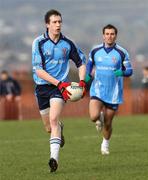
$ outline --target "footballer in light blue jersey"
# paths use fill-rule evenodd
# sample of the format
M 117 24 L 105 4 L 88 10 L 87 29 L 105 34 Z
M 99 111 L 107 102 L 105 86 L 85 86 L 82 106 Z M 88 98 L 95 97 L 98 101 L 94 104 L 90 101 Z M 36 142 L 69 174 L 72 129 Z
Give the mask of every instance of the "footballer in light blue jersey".
M 52 83 L 45 81 L 47 80 L 42 79 L 36 74 L 36 70 L 39 69 L 44 69 L 47 73 L 51 75 L 55 78 L 60 81 L 68 81 L 67 77 L 69 72 L 69 63 L 70 59 L 73 60 L 77 67 L 78 68 L 83 64 L 85 64 L 85 57 L 81 50 L 77 48 L 76 47 L 73 42 L 61 34 L 59 39 L 56 43 L 51 40 L 48 34 L 48 32 L 45 33 L 34 40 L 32 48 L 32 57 L 33 73 L 33 77 L 36 84 L 41 85 L 46 84 L 50 84 Z
M 117 33 L 118 31 L 116 27 L 110 24 L 108 24 L 102 29 L 103 33 L 103 43 L 99 45 L 92 49 L 89 55 L 89 59 L 87 65 L 87 70 L 86 81 L 89 81 L 93 75 L 93 78 L 90 89 L 90 98 L 89 109 L 90 119 L 95 123 L 97 130 L 101 131 L 103 135 L 103 140 L 101 146 L 101 151 L 102 155 L 109 155 L 109 141 L 111 137 L 112 133 L 112 122 L 119 104 L 123 103 L 123 78 L 126 77 L 131 76 L 133 71 L 129 60 L 129 56 L 127 51 L 116 43 Z
M 91 97 L 95 96 L 107 103 L 114 104 L 121 104 L 123 101 L 123 77 L 124 76 L 130 76 L 132 73 L 132 68 L 129 60 L 129 56 L 127 51 L 123 48 L 117 44 L 115 44 L 111 47 L 105 47 L 105 44 L 103 43 L 94 48 L 90 53 L 88 62 L 87 67 L 87 74 L 91 74 L 93 67 L 95 67 L 95 71 L 94 78 L 91 85 L 90 91 L 90 95 Z M 116 76 L 115 71 L 117 70 L 122 70 L 123 74 L 122 76 Z
M 51 172 L 56 171 L 58 167 L 58 163 L 60 147 L 63 147 L 65 142 L 63 134 L 63 126 L 61 122 L 61 114 L 64 106 L 64 102 L 70 99 L 70 93 L 66 87 L 70 86 L 71 82 L 68 79 L 69 68 L 71 59 L 75 64 L 78 69 L 79 77 L 80 81 L 79 82 L 79 86 L 83 89 L 83 93 L 82 98 L 85 94 L 85 87 L 86 85 L 84 80 L 85 78 L 85 73 L 86 69 L 85 62 L 85 57 L 81 50 L 75 46 L 75 44 L 61 33 L 62 22 L 62 18 L 61 13 L 53 9 L 48 11 L 45 15 L 45 22 L 47 30 L 46 33 L 36 38 L 33 43 L 32 48 L 32 58 L 33 76 L 36 86 L 35 90 L 35 94 L 37 99 L 40 112 L 46 131 L 50 133 L 50 137 L 49 141 L 50 145 L 50 152 L 49 167 Z

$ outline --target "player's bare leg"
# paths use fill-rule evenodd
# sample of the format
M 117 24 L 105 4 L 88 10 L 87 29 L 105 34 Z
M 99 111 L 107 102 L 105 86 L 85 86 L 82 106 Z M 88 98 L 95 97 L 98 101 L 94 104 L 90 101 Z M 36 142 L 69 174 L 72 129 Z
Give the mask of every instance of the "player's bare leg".
M 96 129 L 100 131 L 101 129 L 102 131 L 103 124 L 103 120 L 104 116 L 103 118 L 104 115 L 102 110 L 103 108 L 103 103 L 100 101 L 95 99 L 91 99 L 89 105 L 89 110 L 90 118 L 92 121 L 93 122 L 96 124 Z
M 45 109 L 40 111 L 40 112 L 44 126 L 44 127 L 46 131 L 46 132 L 50 134 L 51 132 L 50 122 L 49 117 L 49 108 Z M 60 147 L 63 147 L 65 143 L 65 141 L 63 133 L 63 128 L 64 126 L 62 122 L 60 121 L 59 120 L 59 124 L 61 128 L 61 142 Z
M 64 105 L 64 101 L 62 99 L 58 98 L 53 98 L 51 99 L 50 100 L 50 108 L 49 115 L 51 131 L 50 146 L 50 159 L 49 164 L 51 171 L 52 172 L 56 171 L 56 170 L 58 166 L 58 160 L 60 147 L 61 141 L 61 126 L 59 124 L 59 119 Z
M 49 108 L 45 109 L 40 111 L 40 112 L 44 126 L 47 133 L 51 133 L 51 130 L 49 118 Z
M 112 133 L 112 121 L 115 114 L 115 110 L 109 109 L 110 108 L 105 108 L 104 117 L 104 124 L 102 132 L 103 132 L 103 140 L 101 146 L 101 153 L 104 155 L 108 155 L 109 153 L 109 141 L 111 137 Z

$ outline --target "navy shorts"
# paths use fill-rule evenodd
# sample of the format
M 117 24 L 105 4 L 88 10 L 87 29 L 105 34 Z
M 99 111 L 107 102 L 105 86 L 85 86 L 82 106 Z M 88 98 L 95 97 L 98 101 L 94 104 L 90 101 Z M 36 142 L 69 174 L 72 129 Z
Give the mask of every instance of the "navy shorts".
M 53 98 L 59 98 L 63 99 L 62 95 L 58 88 L 56 86 L 52 85 L 44 84 L 46 85 L 37 85 L 35 89 L 35 93 L 37 98 L 39 109 L 42 110 L 46 109 L 50 107 L 50 99 Z
M 92 96 L 91 99 L 95 99 L 101 101 L 104 105 L 104 106 L 108 108 L 116 111 L 118 108 L 119 104 L 113 104 L 107 103 L 103 101 L 99 98 L 95 96 Z

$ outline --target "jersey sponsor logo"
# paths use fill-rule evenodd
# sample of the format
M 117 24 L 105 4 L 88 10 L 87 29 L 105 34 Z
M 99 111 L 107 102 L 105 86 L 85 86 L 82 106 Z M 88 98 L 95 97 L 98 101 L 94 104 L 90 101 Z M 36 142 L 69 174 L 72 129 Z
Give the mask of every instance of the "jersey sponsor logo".
M 98 70 L 110 70 L 114 71 L 116 69 L 113 67 L 101 66 L 97 67 Z
M 48 63 L 53 64 L 63 64 L 64 62 L 64 60 L 62 59 L 57 60 L 53 59 Z

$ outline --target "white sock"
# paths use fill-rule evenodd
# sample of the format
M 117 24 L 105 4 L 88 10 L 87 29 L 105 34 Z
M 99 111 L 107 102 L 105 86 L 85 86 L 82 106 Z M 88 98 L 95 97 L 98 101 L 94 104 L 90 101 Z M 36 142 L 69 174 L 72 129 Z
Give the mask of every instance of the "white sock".
M 109 146 L 109 140 L 108 140 L 103 137 L 102 146 Z
M 57 137 L 53 137 L 51 138 L 50 139 L 50 158 L 54 158 L 58 163 L 59 151 L 61 142 L 61 138 Z

